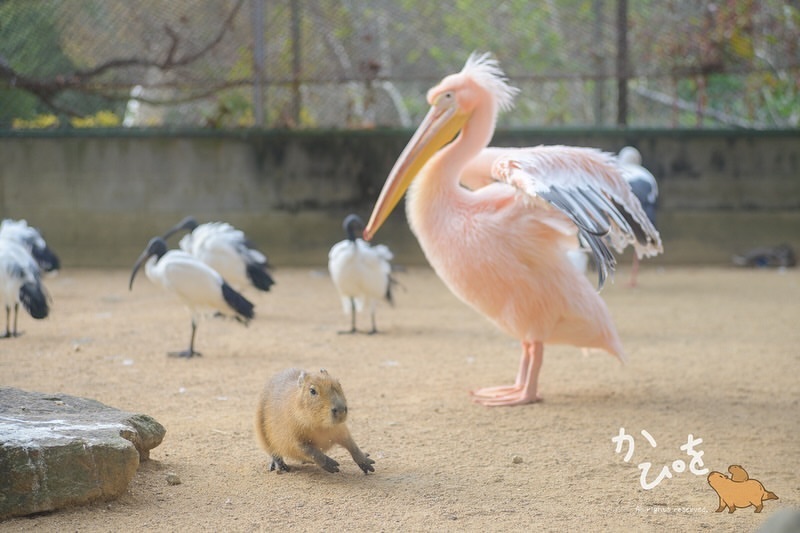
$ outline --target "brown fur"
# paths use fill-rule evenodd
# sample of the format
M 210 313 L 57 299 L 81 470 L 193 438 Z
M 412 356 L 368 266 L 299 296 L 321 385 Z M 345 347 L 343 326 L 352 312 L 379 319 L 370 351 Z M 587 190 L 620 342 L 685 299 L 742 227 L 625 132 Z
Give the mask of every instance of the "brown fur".
M 739 465 L 729 465 L 728 471 L 730 474 L 730 479 L 735 482 L 743 482 L 748 480 L 749 476 L 745 469 Z
M 305 462 L 313 462 L 329 472 L 339 472 L 338 463 L 323 453 L 336 444 L 346 448 L 360 468 L 366 473 L 373 470 L 374 461 L 361 451 L 353 440 L 345 422 L 347 417 L 347 402 L 340 384 L 323 369 L 313 374 L 297 369 L 287 369 L 277 374 L 266 384 L 259 397 L 255 423 L 256 436 L 264 449 L 273 456 L 270 470 L 289 471 L 284 458 Z
M 774 493 L 766 490 L 758 480 L 750 479 L 746 471 L 740 465 L 731 465 L 728 470 L 731 474 L 731 479 L 719 472 L 713 471 L 708 475 L 708 483 L 719 496 L 719 506 L 716 512 L 721 512 L 727 507 L 730 513 L 734 512 L 736 508 L 743 508 L 753 505 L 756 513 L 760 513 L 763 508 L 763 501 L 779 498 Z

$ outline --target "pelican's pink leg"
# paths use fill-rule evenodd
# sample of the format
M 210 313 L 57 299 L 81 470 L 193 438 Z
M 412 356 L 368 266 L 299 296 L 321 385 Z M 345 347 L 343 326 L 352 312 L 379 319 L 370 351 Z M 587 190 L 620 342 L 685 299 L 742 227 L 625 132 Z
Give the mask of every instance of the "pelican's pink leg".
M 528 347 L 529 343 L 522 342 L 522 352 L 518 371 L 514 385 L 508 385 L 482 388 L 476 391 L 470 391 L 471 395 L 475 397 L 486 398 L 494 398 L 507 395 L 509 393 L 521 391 L 524 384 L 528 370 L 530 359 L 528 352 Z
M 538 395 L 538 378 L 543 360 L 543 343 L 539 342 L 530 343 L 523 342 L 523 353 L 518 376 L 515 385 L 502 387 L 492 387 L 480 389 L 472 393 L 473 401 L 489 406 L 518 405 L 536 402 L 541 399 Z
M 633 256 L 633 260 L 631 272 L 631 276 L 629 281 L 628 286 L 632 288 L 637 286 L 637 281 L 640 261 L 635 251 L 634 250 Z

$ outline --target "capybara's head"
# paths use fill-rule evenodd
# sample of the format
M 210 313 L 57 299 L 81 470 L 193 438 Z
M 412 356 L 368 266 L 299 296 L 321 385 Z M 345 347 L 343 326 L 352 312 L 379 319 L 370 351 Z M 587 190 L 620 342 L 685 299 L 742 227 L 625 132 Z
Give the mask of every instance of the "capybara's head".
M 725 475 L 717 471 L 713 471 L 709 473 L 707 478 L 709 485 L 716 490 L 718 486 L 728 480 L 728 479 Z
M 298 417 L 311 427 L 330 426 L 345 422 L 347 417 L 347 402 L 339 381 L 329 375 L 325 369 L 314 373 L 302 371 L 298 378 L 298 387 L 300 391 L 298 402 Z

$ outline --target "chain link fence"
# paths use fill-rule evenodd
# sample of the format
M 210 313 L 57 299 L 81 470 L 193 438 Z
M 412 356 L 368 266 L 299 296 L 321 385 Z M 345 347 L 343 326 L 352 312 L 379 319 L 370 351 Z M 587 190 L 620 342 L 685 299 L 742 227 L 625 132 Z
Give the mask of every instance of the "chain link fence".
M 427 109 L 424 92 L 446 74 L 459 70 L 471 50 L 492 51 L 520 93 L 514 111 L 501 116 L 502 127 L 585 127 L 589 126 L 791 128 L 800 127 L 800 4 L 777 0 L 438 0 L 75 0 L 0 0 L 0 130 L 38 128 L 122 127 L 151 128 L 361 128 L 414 126 Z

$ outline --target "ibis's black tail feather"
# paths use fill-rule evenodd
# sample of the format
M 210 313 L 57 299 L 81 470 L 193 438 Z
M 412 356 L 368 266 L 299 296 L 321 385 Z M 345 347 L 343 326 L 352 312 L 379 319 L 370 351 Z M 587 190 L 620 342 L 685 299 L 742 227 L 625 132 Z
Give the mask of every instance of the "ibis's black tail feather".
M 388 280 L 386 292 L 384 296 L 386 301 L 393 306 L 394 304 L 394 299 L 392 290 L 394 285 L 400 284 L 391 275 L 387 275 Z
M 60 261 L 57 255 L 47 246 L 39 247 L 34 246 L 32 250 L 32 255 L 41 269 L 46 272 L 58 271 L 60 267 Z
M 225 282 L 223 282 L 222 287 L 223 296 L 228 305 L 241 316 L 248 320 L 254 318 L 254 304 L 232 288 Z
M 274 280 L 266 269 L 265 265 L 255 264 L 248 264 L 246 270 L 248 278 L 257 289 L 264 291 L 269 291 L 271 286 L 275 284 Z
M 33 282 L 27 282 L 22 285 L 19 292 L 20 301 L 23 306 L 34 319 L 43 319 L 47 317 L 49 313 L 49 309 L 48 298 L 41 285 Z

